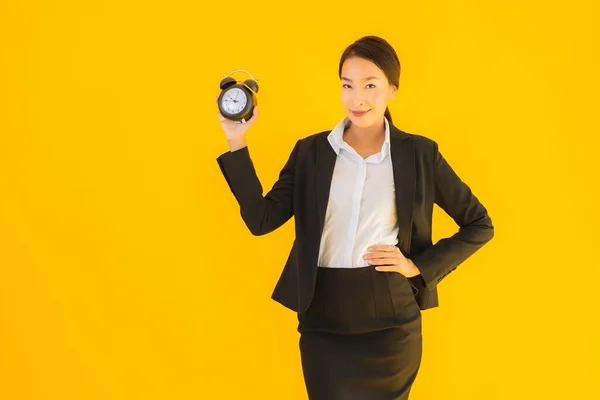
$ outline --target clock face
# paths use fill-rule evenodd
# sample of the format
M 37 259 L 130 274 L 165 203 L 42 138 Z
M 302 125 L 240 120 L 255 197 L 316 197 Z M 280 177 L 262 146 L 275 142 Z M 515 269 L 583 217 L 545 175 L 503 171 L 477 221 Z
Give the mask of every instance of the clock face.
M 221 101 L 223 109 L 227 112 L 231 114 L 237 114 L 241 112 L 245 108 L 247 101 L 247 97 L 245 92 L 239 88 L 232 88 L 226 92 L 223 96 Z

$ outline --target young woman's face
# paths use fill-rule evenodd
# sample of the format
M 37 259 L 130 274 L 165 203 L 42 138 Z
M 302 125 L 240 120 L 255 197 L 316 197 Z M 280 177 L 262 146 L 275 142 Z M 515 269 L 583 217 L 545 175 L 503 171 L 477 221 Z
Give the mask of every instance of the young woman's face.
M 345 60 L 342 66 L 341 81 L 341 98 L 346 114 L 353 124 L 360 127 L 367 127 L 375 123 L 382 121 L 388 102 L 394 98 L 397 88 L 392 85 L 390 85 L 383 71 L 371 61 L 357 57 L 352 57 Z M 361 112 L 363 111 L 369 111 L 358 115 L 353 112 Z

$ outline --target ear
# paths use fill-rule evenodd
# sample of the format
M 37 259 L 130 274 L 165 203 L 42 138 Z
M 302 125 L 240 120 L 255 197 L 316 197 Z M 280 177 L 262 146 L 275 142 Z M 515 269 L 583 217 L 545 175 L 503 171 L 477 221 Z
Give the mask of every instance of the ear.
M 392 85 L 391 87 L 391 91 L 390 100 L 394 99 L 398 90 L 398 88 L 397 87 Z

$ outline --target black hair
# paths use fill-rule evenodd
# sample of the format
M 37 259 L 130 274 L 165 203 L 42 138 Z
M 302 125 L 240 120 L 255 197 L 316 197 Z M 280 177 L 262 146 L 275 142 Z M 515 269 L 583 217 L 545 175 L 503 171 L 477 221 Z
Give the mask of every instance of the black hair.
M 342 54 L 339 64 L 339 70 L 338 75 L 341 80 L 342 66 L 346 59 L 353 57 L 358 57 L 366 59 L 372 62 L 380 68 L 386 76 L 390 84 L 398 88 L 401 69 L 400 61 L 393 47 L 383 38 L 376 36 L 364 36 L 348 46 Z M 385 116 L 391 124 L 392 118 L 389 110 L 386 106 Z

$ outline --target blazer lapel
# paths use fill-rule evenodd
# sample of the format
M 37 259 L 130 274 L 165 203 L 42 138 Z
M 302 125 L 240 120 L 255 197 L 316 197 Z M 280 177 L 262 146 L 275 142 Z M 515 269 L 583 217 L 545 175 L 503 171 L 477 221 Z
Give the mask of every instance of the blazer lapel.
M 398 239 L 398 246 L 405 256 L 409 256 L 412 230 L 413 210 L 416 186 L 416 178 L 415 161 L 414 144 L 413 140 L 409 140 L 409 135 L 390 124 L 390 151 L 393 167 L 393 177 L 394 175 L 397 220 L 399 228 Z
M 316 189 L 317 199 L 317 211 L 319 222 L 319 241 L 323 231 L 324 223 L 334 169 L 337 156 L 327 139 L 327 133 L 318 137 L 316 149 L 316 181 L 317 185 Z
M 390 124 L 390 154 L 392 161 L 396 197 L 395 199 L 398 225 L 399 224 L 398 245 L 405 255 L 409 254 L 412 229 L 413 207 L 416 180 L 415 171 L 414 145 L 412 140 L 407 140 L 410 136 Z M 329 143 L 326 133 L 318 137 L 316 148 L 316 186 L 317 210 L 319 226 L 319 241 L 322 234 L 334 169 L 337 155 Z

